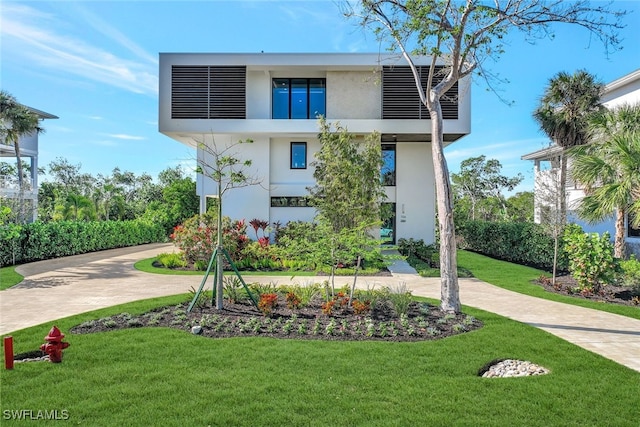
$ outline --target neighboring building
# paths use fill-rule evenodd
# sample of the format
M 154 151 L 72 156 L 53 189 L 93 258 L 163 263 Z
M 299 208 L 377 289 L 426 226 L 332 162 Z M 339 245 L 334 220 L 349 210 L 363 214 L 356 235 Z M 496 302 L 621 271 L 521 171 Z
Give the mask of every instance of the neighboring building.
M 262 178 L 262 185 L 235 189 L 225 195 L 224 214 L 235 219 L 258 219 L 285 224 L 292 220 L 312 221 L 315 215 L 314 209 L 305 205 L 306 188 L 314 184 L 312 161 L 319 148 L 317 114 L 324 115 L 330 123 L 339 123 L 359 138 L 374 131 L 380 132 L 385 166 L 383 170 L 387 194 L 396 218 L 382 227 L 382 233 L 395 238 L 417 238 L 429 243 L 435 240 L 435 192 L 430 140 L 431 123 L 428 112 L 419 99 L 412 73 L 400 57 L 376 54 L 283 54 L 161 53 L 160 57 L 159 131 L 191 148 L 203 143 L 227 144 L 249 138 L 254 143 L 238 146 L 238 157 L 252 160 L 252 173 Z M 470 133 L 470 100 L 468 79 L 454 86 L 443 101 L 445 145 L 451 143 Z M 201 201 L 201 212 L 206 208 L 206 198 L 216 195 L 215 182 L 198 174 L 197 191 Z M 426 73 L 431 58 L 419 58 L 417 62 L 422 73 Z M 204 150 L 197 149 L 198 159 L 203 160 Z
M 28 205 L 31 214 L 28 219 L 33 222 L 37 219 L 38 203 L 38 133 L 22 136 L 19 142 L 20 148 L 21 160 L 29 166 L 29 170 L 24 172 L 30 175 L 23 180 L 24 193 L 24 200 Z M 18 199 L 19 193 L 18 177 L 11 175 L 0 175 L 0 198 L 13 199 Z M 15 148 L 12 144 L 8 144 L 4 141 L 0 140 L 0 155 L 1 161 L 15 164 L 16 160 Z M 26 107 L 39 116 L 40 121 L 46 119 L 59 119 L 56 116 L 30 107 Z
M 559 172 L 562 149 L 555 144 L 547 148 L 522 156 L 522 160 L 530 160 L 534 161 L 535 196 L 534 219 L 536 223 L 540 223 L 549 204 L 549 200 L 554 198 L 548 196 L 559 180 Z M 606 85 L 601 101 L 604 106 L 611 109 L 624 104 L 635 105 L 640 103 L 640 68 Z M 612 237 L 615 236 L 615 228 L 613 216 L 609 220 L 596 224 L 590 224 L 577 217 L 575 209 L 580 200 L 584 195 L 583 189 L 571 179 L 570 167 L 571 163 L 569 160 L 565 192 L 567 200 L 568 220 L 582 226 L 585 231 L 602 233 L 608 231 Z M 634 228 L 626 221 L 627 234 L 626 238 L 627 252 L 640 255 L 640 230 Z

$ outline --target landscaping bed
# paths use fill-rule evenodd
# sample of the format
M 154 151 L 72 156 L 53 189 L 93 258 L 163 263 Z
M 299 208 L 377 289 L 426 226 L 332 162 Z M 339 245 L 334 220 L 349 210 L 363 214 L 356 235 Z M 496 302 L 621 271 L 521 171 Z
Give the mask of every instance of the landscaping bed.
M 83 323 L 71 329 L 71 333 L 81 334 L 150 326 L 175 328 L 188 331 L 211 338 L 261 336 L 289 339 L 338 340 L 419 341 L 439 339 L 475 330 L 482 327 L 482 323 L 474 317 L 463 314 L 450 314 L 442 312 L 439 308 L 424 302 L 410 302 L 405 313 L 398 315 L 390 301 L 379 301 L 365 313 L 356 314 L 353 308 L 344 304 L 345 299 L 336 298 L 329 314 L 324 298 L 315 296 L 306 307 L 290 308 L 281 303 L 267 316 L 247 301 L 233 303 L 225 301 L 223 310 L 214 309 L 208 302 L 205 306 L 196 307 L 188 314 L 187 303 L 163 307 L 135 316 L 125 313 Z
M 556 277 L 555 285 L 552 284 L 552 279 L 543 275 L 533 282 L 542 287 L 549 292 L 572 297 L 606 303 L 633 306 L 640 306 L 640 296 L 634 295 L 632 288 L 623 286 L 613 285 L 607 285 L 597 292 L 586 290 L 580 291 L 576 281 L 571 275 L 563 275 Z

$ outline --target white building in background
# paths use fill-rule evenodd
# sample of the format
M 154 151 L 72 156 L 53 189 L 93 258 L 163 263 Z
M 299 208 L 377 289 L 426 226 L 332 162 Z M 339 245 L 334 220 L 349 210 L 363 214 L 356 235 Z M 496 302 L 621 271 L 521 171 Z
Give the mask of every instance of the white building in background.
M 19 141 L 21 160 L 28 165 L 29 170 L 24 172 L 30 175 L 23 180 L 24 195 L 23 193 L 24 202 L 28 205 L 30 213 L 28 220 L 31 222 L 37 220 L 38 202 L 38 159 L 39 145 L 38 133 L 22 136 Z M 19 198 L 19 188 L 17 175 L 0 175 L 0 206 L 2 199 L 6 199 L 8 203 Z M 16 158 L 15 147 L 4 140 L 0 140 L 0 161 L 10 163 L 16 165 Z M 47 119 L 58 119 L 57 116 L 30 107 L 26 107 L 38 116 L 40 121 Z
M 435 240 L 435 192 L 430 140 L 431 123 L 428 111 L 420 102 L 412 73 L 400 57 L 376 54 L 322 54 L 160 53 L 159 132 L 195 149 L 200 144 L 227 144 L 250 138 L 254 143 L 238 146 L 238 158 L 252 160 L 251 173 L 261 178 L 263 185 L 234 189 L 225 195 L 224 214 L 234 219 L 258 219 L 285 224 L 294 220 L 312 221 L 315 215 L 314 209 L 306 206 L 307 187 L 314 185 L 312 161 L 319 148 L 317 114 L 324 115 L 329 123 L 339 123 L 359 138 L 374 131 L 381 133 L 386 191 L 396 217 L 382 228 L 393 238 L 417 238 L 429 243 Z M 469 81 L 463 80 L 451 89 L 443 101 L 445 143 L 449 144 L 470 133 L 470 104 Z M 197 191 L 201 201 L 201 211 L 206 208 L 206 198 L 217 194 L 215 182 L 198 174 Z M 427 74 L 430 58 L 419 58 L 417 62 L 421 73 Z M 197 148 L 198 159 L 203 159 L 205 151 Z
M 522 156 L 523 160 L 534 160 L 535 197 L 534 218 L 537 223 L 541 222 L 545 206 L 549 202 L 544 200 L 543 193 L 548 193 L 550 188 L 555 188 L 553 181 L 559 179 L 560 160 L 562 153 L 561 147 L 554 145 L 547 148 Z M 640 68 L 606 85 L 601 101 L 605 107 L 611 109 L 625 104 L 630 105 L 640 105 Z M 585 194 L 578 184 L 572 180 L 570 171 L 571 167 L 569 160 L 565 193 L 567 201 L 568 221 L 579 224 L 587 232 L 596 232 L 601 233 L 608 231 L 612 238 L 615 236 L 615 225 L 613 217 L 598 224 L 590 224 L 580 219 L 575 212 L 576 207 Z M 633 229 L 626 219 L 626 243 L 628 252 L 640 255 L 640 229 Z

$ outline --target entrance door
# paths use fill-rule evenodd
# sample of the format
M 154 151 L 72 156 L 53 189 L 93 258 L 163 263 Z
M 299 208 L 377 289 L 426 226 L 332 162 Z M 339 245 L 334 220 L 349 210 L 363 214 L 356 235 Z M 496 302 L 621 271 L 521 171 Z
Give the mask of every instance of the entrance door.
M 380 231 L 380 238 L 383 244 L 396 244 L 395 235 L 396 217 L 395 213 L 396 209 L 396 203 L 383 203 L 381 206 L 381 217 L 382 223 Z

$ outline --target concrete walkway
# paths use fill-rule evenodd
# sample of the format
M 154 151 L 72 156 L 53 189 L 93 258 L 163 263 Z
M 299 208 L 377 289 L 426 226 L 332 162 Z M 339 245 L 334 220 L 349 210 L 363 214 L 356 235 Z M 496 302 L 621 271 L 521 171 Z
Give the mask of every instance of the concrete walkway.
M 0 335 L 47 322 L 46 331 L 56 319 L 110 306 L 142 299 L 184 293 L 200 285 L 201 276 L 181 276 L 148 274 L 136 270 L 132 267 L 136 261 L 174 250 L 172 244 L 155 244 L 131 248 L 118 249 L 22 265 L 16 270 L 26 278 L 17 286 L 0 292 Z M 499 288 L 476 279 L 460 279 L 460 296 L 464 304 L 502 315 L 534 326 L 640 372 L 640 320 L 523 295 Z M 360 277 L 358 286 L 407 286 L 415 296 L 440 298 L 439 278 L 421 278 L 400 262 L 391 268 L 393 277 Z M 251 276 L 248 281 L 289 283 L 288 277 L 279 278 Z M 302 284 L 308 281 L 307 277 L 299 279 Z

